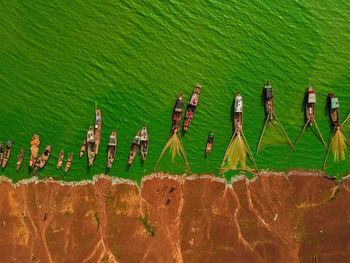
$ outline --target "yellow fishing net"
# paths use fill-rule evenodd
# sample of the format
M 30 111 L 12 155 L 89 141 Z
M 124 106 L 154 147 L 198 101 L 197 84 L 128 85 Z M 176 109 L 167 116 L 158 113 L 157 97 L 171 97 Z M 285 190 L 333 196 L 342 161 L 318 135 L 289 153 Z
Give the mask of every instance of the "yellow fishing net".
M 183 156 L 185 155 L 183 146 L 182 145 L 180 140 L 179 139 L 177 134 L 175 132 L 166 144 L 165 147 L 164 151 L 165 150 L 168 148 L 171 150 L 169 150 L 171 157 L 171 159 L 173 162 L 176 155 L 180 155 L 180 152 Z
M 330 145 L 332 153 L 334 157 L 334 161 L 345 160 L 346 156 L 349 152 L 350 147 L 350 143 L 349 141 L 339 128 L 335 134 L 331 145 Z
M 266 127 L 266 129 L 262 138 L 260 146 L 260 150 L 261 150 L 265 147 L 270 146 L 277 146 L 281 145 L 286 146 L 290 146 L 289 142 L 283 131 L 283 130 L 279 124 L 275 121 L 269 121 Z

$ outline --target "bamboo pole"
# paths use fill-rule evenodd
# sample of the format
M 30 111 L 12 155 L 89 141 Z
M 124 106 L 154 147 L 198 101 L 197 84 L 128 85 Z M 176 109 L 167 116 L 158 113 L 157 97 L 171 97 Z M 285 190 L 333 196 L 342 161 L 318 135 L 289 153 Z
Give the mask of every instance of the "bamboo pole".
M 328 147 L 326 155 L 324 161 L 322 169 L 323 172 L 325 169 L 326 162 L 329 154 L 330 149 L 334 139 L 335 132 L 337 128 L 335 127 L 333 131 L 331 141 Z
M 275 113 L 273 114 L 276 119 L 278 123 L 281 127 L 283 131 L 291 146 L 293 149 L 293 145 L 286 132 L 282 125 L 277 117 Z
M 163 149 L 157 162 L 153 170 L 153 174 L 154 173 L 157 167 L 159 162 L 163 155 L 166 149 L 166 146 L 170 138 L 173 133 L 171 132 L 167 140 Z
M 328 148 L 325 142 L 319 129 L 317 124 L 316 120 L 314 120 L 315 126 L 319 134 L 323 144 L 325 147 L 327 151 Z
M 246 144 L 249 151 L 250 157 L 253 164 L 254 165 L 258 175 L 259 175 L 259 171 L 256 164 L 253 156 L 247 141 L 243 132 L 243 129 L 242 132 L 242 136 Z
M 185 152 L 185 151 L 182 140 L 180 132 L 179 134 L 180 142 L 183 149 L 183 156 L 187 167 L 191 176 L 192 173 L 191 170 L 189 166 Z
M 307 126 L 310 122 L 310 118 L 306 123 L 302 130 L 302 131 L 299 136 L 292 149 L 293 152 L 294 150 L 294 149 L 301 137 L 305 130 Z
M 350 116 L 350 112 L 348 115 L 341 125 L 341 127 L 346 123 Z
M 256 154 L 258 154 L 261 141 L 267 125 L 270 119 L 269 118 L 271 117 L 271 113 L 270 112 L 267 116 L 265 124 L 263 130 L 259 139 L 258 145 L 257 148 Z
M 231 145 L 234 138 L 237 133 L 237 131 L 235 131 L 232 137 L 231 138 L 231 139 L 225 152 L 225 154 L 221 164 L 221 168 L 222 167 L 227 156 L 229 148 Z

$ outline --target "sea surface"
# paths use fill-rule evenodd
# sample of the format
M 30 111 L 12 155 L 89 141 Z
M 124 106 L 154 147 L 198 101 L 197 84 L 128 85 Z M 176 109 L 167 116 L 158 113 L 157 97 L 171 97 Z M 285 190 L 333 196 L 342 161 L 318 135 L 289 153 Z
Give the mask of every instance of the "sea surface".
M 340 103 L 340 119 L 344 120 L 350 111 L 350 0 L 329 1 L 215 1 L 144 0 L 94 1 L 32 1 L 4 0 L 0 7 L 0 87 L 1 109 L 0 141 L 6 142 L 10 137 L 15 143 L 7 168 L 0 173 L 16 180 L 33 176 L 28 168 L 30 140 L 34 133 L 40 133 L 40 152 L 50 143 L 53 150 L 50 162 L 38 176 L 49 176 L 70 180 L 92 179 L 93 175 L 106 172 L 107 146 L 109 135 L 116 128 L 118 136 L 117 156 L 109 175 L 140 181 L 141 176 L 151 173 L 170 132 L 172 112 L 178 93 L 183 92 L 186 106 L 196 83 L 203 86 L 198 107 L 190 129 L 181 135 L 192 173 L 217 173 L 226 148 L 232 135 L 232 103 L 236 92 L 240 90 L 244 101 L 244 132 L 259 169 L 283 171 L 293 168 L 321 169 L 326 151 L 313 129 L 308 128 L 293 153 L 287 145 L 267 145 L 256 155 L 257 145 L 265 120 L 262 92 L 264 81 L 269 80 L 274 89 L 275 112 L 294 144 L 304 125 L 304 98 L 307 85 L 314 86 L 317 97 L 316 119 L 324 139 L 329 142 L 332 130 L 327 109 L 327 94 L 335 91 Z M 95 101 L 102 111 L 102 142 L 94 166 L 88 169 L 86 155 L 79 160 L 79 151 L 89 126 L 93 122 Z M 138 155 L 131 167 L 127 167 L 128 154 L 133 138 L 142 125 L 147 125 L 150 139 L 149 156 L 143 164 Z M 157 170 L 180 174 L 187 171 L 181 157 L 172 162 L 166 152 Z M 73 164 L 68 174 L 55 170 L 60 149 L 74 152 Z M 350 159 L 335 163 L 331 154 L 327 166 L 327 173 L 340 177 L 350 172 Z M 205 146 L 210 130 L 215 130 L 214 146 L 208 158 L 204 157 Z M 25 159 L 20 172 L 16 172 L 16 158 L 21 147 L 25 147 Z

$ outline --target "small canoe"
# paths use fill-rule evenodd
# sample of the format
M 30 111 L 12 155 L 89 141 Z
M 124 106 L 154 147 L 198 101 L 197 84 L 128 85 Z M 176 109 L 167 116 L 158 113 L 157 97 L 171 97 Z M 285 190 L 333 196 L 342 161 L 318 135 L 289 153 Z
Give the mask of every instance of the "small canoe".
M 190 126 L 196 110 L 199 101 L 200 93 L 202 87 L 200 85 L 196 85 L 190 100 L 188 104 L 184 120 L 184 124 L 183 128 L 186 132 L 188 130 L 189 126 Z
M 59 155 L 58 160 L 57 166 L 57 170 L 59 170 L 63 163 L 64 155 L 64 150 L 62 149 Z
M 128 164 L 131 165 L 135 158 L 135 157 L 137 154 L 139 150 L 140 146 L 140 139 L 141 133 L 139 130 L 136 136 L 135 136 L 131 147 L 130 150 Z
M 17 172 L 20 168 L 22 164 L 24 157 L 24 150 L 22 147 L 21 149 L 17 159 L 17 166 L 16 170 Z
M 273 106 L 273 92 L 272 87 L 269 82 L 265 82 L 264 87 L 264 93 L 265 109 L 267 116 L 271 119 L 269 120 L 273 120 L 274 107 Z
M 92 167 L 95 156 L 95 139 L 93 126 L 90 126 L 90 127 L 87 134 L 87 143 L 88 157 L 88 161 L 90 167 L 91 165 Z
M 339 107 L 339 103 L 338 99 L 335 95 L 334 93 L 330 93 L 329 96 L 329 103 L 330 109 L 329 107 L 330 116 L 332 123 L 334 127 L 338 127 L 340 125 L 339 118 L 339 113 L 338 111 Z
M 96 109 L 96 113 L 95 128 L 95 153 L 97 156 L 99 147 L 101 140 L 101 113 L 100 109 Z
M 111 168 L 115 158 L 117 143 L 117 138 L 116 131 L 113 131 L 110 137 L 108 144 L 108 155 L 107 164 L 107 168 Z
M 36 161 L 34 168 L 34 174 L 36 174 L 40 168 L 41 169 L 44 168 L 50 156 L 51 152 L 51 147 L 49 144 L 45 149 L 43 153 L 41 155 Z
M 240 92 L 237 92 L 236 95 L 234 102 L 234 125 L 235 133 L 236 131 L 239 135 L 242 131 L 242 120 L 243 106 L 243 102 L 242 97 L 240 94 Z
M 40 143 L 40 139 L 38 134 L 34 134 L 34 136 L 32 138 L 30 145 L 31 146 L 30 149 L 31 155 L 29 165 L 32 168 L 34 168 L 38 154 Z
M 4 155 L 4 151 L 3 144 L 4 143 L 0 142 L 0 165 L 1 165 Z
M 64 172 L 67 173 L 69 170 L 71 166 L 73 157 L 73 152 L 71 152 L 68 156 L 68 157 L 65 168 Z
M 313 87 L 309 86 L 307 90 L 307 97 L 305 111 L 306 119 L 312 124 L 314 120 L 315 116 L 315 110 L 316 96 Z
M 86 136 L 81 147 L 80 154 L 80 158 L 83 156 L 86 150 L 87 146 L 87 139 Z
M 206 157 L 210 154 L 212 147 L 214 139 L 214 135 L 215 131 L 213 130 L 212 130 L 209 135 L 208 138 L 206 146 L 205 157 L 208 158 Z
M 141 157 L 144 162 L 146 160 L 148 151 L 149 143 L 147 128 L 146 126 L 143 126 L 141 132 L 140 143 L 141 153 Z
M 7 164 L 10 157 L 11 152 L 12 148 L 12 140 L 8 140 L 6 147 L 6 149 L 4 157 L 2 163 L 2 168 L 5 168 Z
M 181 121 L 183 109 L 183 95 L 181 94 L 179 94 L 174 109 L 173 113 L 172 126 L 172 131 L 179 131 L 179 126 Z

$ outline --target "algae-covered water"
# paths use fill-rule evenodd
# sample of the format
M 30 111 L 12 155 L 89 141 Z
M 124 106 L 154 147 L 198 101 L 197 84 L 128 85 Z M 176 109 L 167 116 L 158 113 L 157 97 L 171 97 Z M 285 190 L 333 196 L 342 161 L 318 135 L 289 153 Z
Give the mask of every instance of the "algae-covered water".
M 4 0 L 0 8 L 0 80 L 1 112 L 0 138 L 4 143 L 9 137 L 15 141 L 8 167 L 1 173 L 16 180 L 32 176 L 28 169 L 30 139 L 35 132 L 41 135 L 41 152 L 47 144 L 52 144 L 53 156 L 40 176 L 62 177 L 63 173 L 55 170 L 60 149 L 74 152 L 73 164 L 65 180 L 80 180 L 104 172 L 107 155 L 105 151 L 111 130 L 117 129 L 118 137 L 117 157 L 109 175 L 139 180 L 143 175 L 151 173 L 170 131 L 172 110 L 178 93 L 182 92 L 187 103 L 196 83 L 203 86 L 198 108 L 189 131 L 182 136 L 188 160 L 193 173 L 216 173 L 232 134 L 232 102 L 236 91 L 240 90 L 244 101 L 244 131 L 251 148 L 255 152 L 265 116 L 261 95 L 264 82 L 269 79 L 274 89 L 275 111 L 292 141 L 296 140 L 304 124 L 303 104 L 305 91 L 309 83 L 314 86 L 317 96 L 316 120 L 325 139 L 329 141 L 331 128 L 326 105 L 326 95 L 334 91 L 340 100 L 340 119 L 344 119 L 350 111 L 350 2 L 346 0 L 338 1 L 210 1 L 180 1 L 176 0 L 134 1 L 28 1 Z M 291 168 L 321 169 L 326 151 L 312 129 L 307 129 L 293 154 L 287 146 L 271 146 L 260 149 L 259 155 L 254 154 L 259 169 L 287 170 Z M 86 156 L 78 161 L 80 146 L 93 117 L 95 100 L 102 110 L 102 142 L 98 156 L 92 169 L 87 168 Z M 143 164 L 138 157 L 130 168 L 126 167 L 129 150 L 133 137 L 144 124 L 149 128 L 150 148 L 147 161 Z M 159 165 L 159 170 L 180 173 L 186 170 L 181 158 L 171 163 L 167 153 Z M 350 159 L 334 164 L 330 155 L 327 172 L 340 177 L 350 171 Z M 203 157 L 209 130 L 215 130 L 214 148 L 208 158 Z M 25 147 L 25 162 L 19 173 L 15 171 L 17 153 L 21 147 Z

